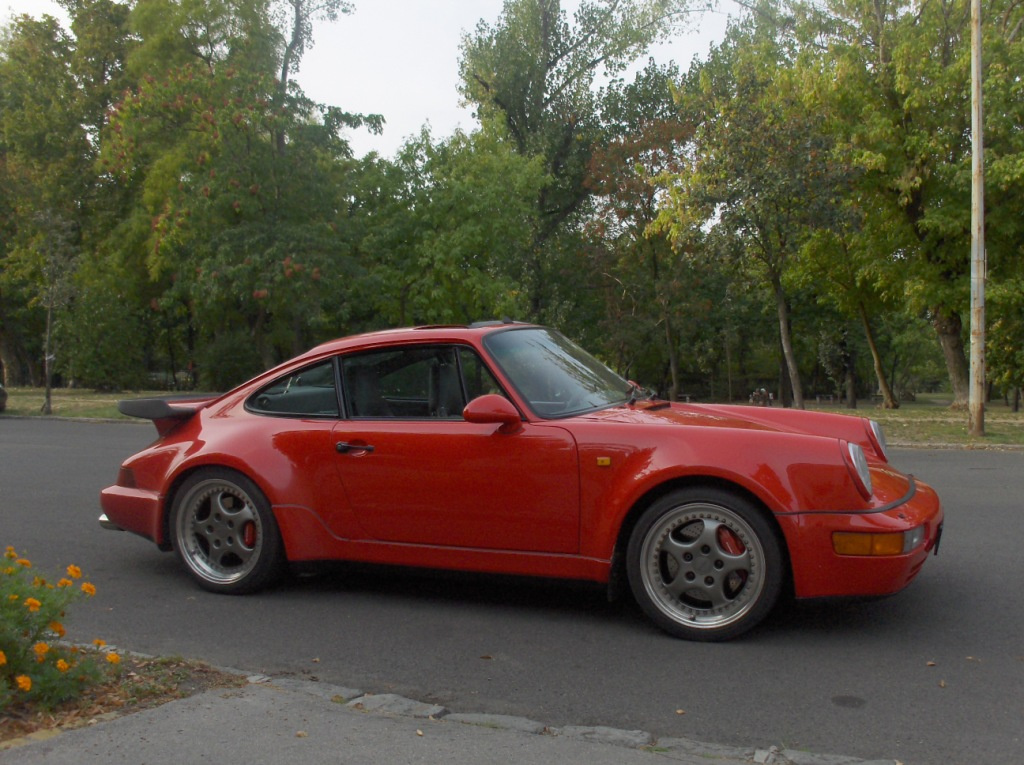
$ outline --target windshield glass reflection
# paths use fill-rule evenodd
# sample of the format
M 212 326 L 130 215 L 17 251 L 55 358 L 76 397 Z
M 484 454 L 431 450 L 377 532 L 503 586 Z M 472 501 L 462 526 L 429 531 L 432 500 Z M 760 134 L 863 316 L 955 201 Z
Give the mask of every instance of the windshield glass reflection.
M 630 396 L 629 383 L 585 351 L 557 332 L 544 328 L 526 328 L 494 333 L 485 340 L 486 347 L 520 394 L 539 416 L 551 418 L 565 417 L 624 403 Z

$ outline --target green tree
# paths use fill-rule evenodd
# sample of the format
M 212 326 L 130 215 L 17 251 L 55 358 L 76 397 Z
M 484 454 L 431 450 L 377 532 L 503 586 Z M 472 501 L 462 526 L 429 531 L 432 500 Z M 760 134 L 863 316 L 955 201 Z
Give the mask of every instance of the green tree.
M 899 408 L 899 401 L 892 389 L 878 341 L 876 327 L 878 315 L 885 312 L 900 312 L 903 304 L 903 296 L 892 289 L 901 282 L 891 271 L 901 269 L 902 263 L 897 259 L 878 257 L 874 249 L 883 240 L 876 230 L 871 236 L 864 231 L 873 227 L 869 218 L 858 219 L 853 211 L 847 218 L 832 227 L 815 231 L 805 245 L 797 279 L 806 287 L 814 286 L 820 303 L 835 309 L 841 316 L 859 323 L 872 361 L 872 367 L 878 390 L 882 397 L 882 407 L 889 409 Z M 848 393 L 848 405 L 855 408 L 856 400 Z
M 593 151 L 586 187 L 594 196 L 594 214 L 586 227 L 591 239 L 586 270 L 592 275 L 595 290 L 604 296 L 602 345 L 613 352 L 621 371 L 641 379 L 660 382 L 667 367 L 668 384 L 663 387 L 672 401 L 681 391 L 679 325 L 688 323 L 697 307 L 706 305 L 704 298 L 695 287 L 699 265 L 682 247 L 674 247 L 665 232 L 651 229 L 658 216 L 658 201 L 665 189 L 655 180 L 679 165 L 678 151 L 688 143 L 693 129 L 678 117 L 670 86 L 679 76 L 675 66 L 661 68 L 652 63 L 628 85 L 612 81 L 604 97 L 604 119 L 615 137 Z M 653 345 L 661 350 L 650 364 L 635 363 L 641 349 Z
M 1024 279 L 1018 278 L 1005 280 L 989 291 L 986 311 L 991 320 L 987 333 L 986 359 L 989 371 L 989 380 L 1006 394 L 1013 396 L 1013 411 L 1020 411 L 1021 391 L 1024 387 Z
M 828 226 L 840 170 L 830 159 L 830 145 L 820 117 L 805 108 L 799 82 L 794 76 L 792 62 L 795 52 L 786 31 L 788 23 L 770 4 L 761 5 L 758 12 L 730 26 L 725 42 L 714 50 L 706 63 L 696 65 L 680 88 L 680 105 L 696 126 L 691 166 L 677 175 L 663 212 L 663 222 L 677 239 L 690 236 L 695 229 L 707 229 L 716 250 L 747 265 L 744 270 L 768 288 L 775 310 L 780 344 L 795 407 L 804 408 L 799 359 L 794 345 L 787 285 L 804 244 L 814 227 Z
M 367 271 L 363 301 L 372 308 L 377 321 L 390 324 L 469 322 L 495 316 L 519 314 L 527 305 L 518 285 L 513 264 L 521 262 L 530 247 L 534 221 L 533 197 L 545 178 L 539 161 L 522 157 L 505 144 L 483 133 L 468 135 L 458 132 L 450 138 L 434 144 L 427 130 L 405 144 L 394 161 L 373 160 L 359 195 L 366 215 L 357 216 L 356 226 L 363 232 L 359 246 Z
M 943 350 L 956 405 L 967 405 L 968 377 L 962 318 L 968 303 L 970 198 L 970 120 L 967 96 L 970 58 L 968 6 L 951 0 L 922 4 L 836 1 L 827 3 L 821 13 L 807 5 L 807 36 L 814 38 L 817 108 L 829 116 L 841 162 L 858 172 L 851 198 L 873 213 L 873 225 L 860 231 L 865 251 L 873 247 L 878 258 L 900 260 L 900 269 L 891 269 L 911 306 L 927 313 Z M 1022 50 L 1019 33 L 1024 10 L 1015 2 L 988 4 L 983 58 L 986 65 L 987 162 L 990 173 L 987 246 L 994 276 L 1007 258 L 1016 257 L 1020 234 L 1021 140 L 1022 102 L 1018 93 Z
M 559 245 L 557 237 L 572 231 L 590 195 L 585 183 L 593 149 L 605 141 L 595 80 L 602 71 L 614 75 L 642 55 L 651 43 L 662 38 L 681 23 L 689 4 L 684 0 L 585 0 L 579 4 L 571 24 L 558 0 L 506 0 L 501 16 L 493 26 L 483 21 L 463 40 L 460 72 L 462 96 L 474 107 L 484 129 L 510 141 L 521 156 L 541 158 L 547 178 L 533 200 L 536 210 L 532 247 L 522 262 L 519 279 L 527 290 L 531 317 L 548 321 L 557 315 L 559 301 L 574 299 L 558 290 L 561 275 L 573 273 L 573 257 L 578 241 L 573 235 L 571 245 Z
M 47 395 L 43 410 L 48 412 L 52 362 L 56 354 L 52 345 L 54 325 L 60 311 L 70 302 L 75 262 L 88 209 L 84 201 L 90 199 L 93 147 L 81 107 L 80 89 L 72 68 L 74 42 L 51 16 L 37 21 L 22 15 L 5 33 L 0 61 L 0 148 L 3 158 L 6 236 L 0 253 L 3 263 L 0 341 L 6 374 L 18 382 L 22 369 L 7 366 L 17 359 L 42 359 Z M 42 314 L 43 335 L 31 337 L 32 328 L 39 328 L 38 314 Z
M 177 321 L 188 361 L 200 363 L 204 385 L 220 388 L 298 351 L 323 334 L 330 321 L 326 304 L 347 293 L 352 251 L 336 229 L 338 210 L 344 203 L 346 169 L 351 166 L 351 151 L 340 135 L 343 128 L 364 126 L 379 130 L 381 120 L 314 104 L 294 85 L 275 78 L 294 69 L 309 38 L 305 24 L 316 12 L 342 8 L 342 4 L 289 3 L 296 28 L 282 33 L 271 24 L 270 5 L 262 0 L 238 0 L 228 5 L 211 2 L 172 3 L 167 15 L 157 12 L 163 0 L 154 0 L 155 6 L 138 6 L 132 20 L 142 39 L 129 62 L 133 71 L 145 71 L 165 59 L 173 65 L 149 74 L 114 108 L 105 137 L 103 169 L 135 191 L 124 261 L 145 253 L 141 265 L 153 282 L 163 285 L 154 308 L 165 324 Z M 235 352 L 225 364 L 223 350 L 233 341 L 252 352 Z

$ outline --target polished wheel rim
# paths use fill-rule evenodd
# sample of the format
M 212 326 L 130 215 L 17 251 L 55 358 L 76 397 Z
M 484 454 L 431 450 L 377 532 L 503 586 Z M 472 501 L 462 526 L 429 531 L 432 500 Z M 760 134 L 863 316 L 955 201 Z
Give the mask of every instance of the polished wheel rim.
M 721 506 L 707 503 L 695 503 L 681 506 L 664 514 L 648 532 L 643 542 L 641 574 L 643 585 L 652 602 L 661 612 L 674 621 L 696 629 L 714 629 L 727 626 L 743 618 L 756 604 L 765 584 L 765 560 L 762 545 L 751 527 L 739 515 Z
M 211 583 L 230 584 L 243 578 L 258 564 L 263 542 L 263 531 L 259 513 L 252 500 L 245 491 L 232 483 L 219 480 L 209 480 L 198 483 L 184 498 L 181 511 L 177 517 L 176 535 L 186 563 L 198 575 Z

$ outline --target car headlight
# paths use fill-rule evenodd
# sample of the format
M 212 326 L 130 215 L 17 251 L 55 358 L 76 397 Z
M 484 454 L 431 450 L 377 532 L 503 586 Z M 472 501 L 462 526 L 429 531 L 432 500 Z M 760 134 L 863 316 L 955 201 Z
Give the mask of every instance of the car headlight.
M 888 462 L 887 449 L 887 444 L 883 429 L 879 423 L 873 420 L 869 420 L 869 428 L 871 440 L 875 445 L 880 457 Z
M 847 449 L 848 463 L 851 468 L 859 490 L 866 500 L 871 498 L 873 489 L 870 472 L 866 457 L 861 446 L 848 441 L 846 445 Z

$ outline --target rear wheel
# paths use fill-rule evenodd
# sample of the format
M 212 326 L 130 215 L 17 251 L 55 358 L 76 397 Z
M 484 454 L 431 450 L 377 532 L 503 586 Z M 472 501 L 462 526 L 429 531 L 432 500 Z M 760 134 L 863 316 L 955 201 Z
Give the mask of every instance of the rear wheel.
M 176 493 L 171 514 L 171 536 L 174 547 L 190 573 L 202 587 L 213 592 L 239 594 L 255 591 L 268 585 L 279 575 L 284 558 L 279 532 L 268 501 L 265 496 L 251 480 L 233 471 L 220 468 L 206 468 L 190 476 Z
M 784 556 L 777 533 L 758 509 L 750 501 L 726 491 L 712 488 L 688 488 L 668 494 L 645 511 L 631 534 L 627 552 L 627 570 L 631 589 L 639 605 L 658 626 L 677 637 L 703 641 L 726 640 L 737 636 L 756 626 L 772 610 L 781 592 L 785 569 Z

